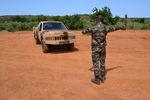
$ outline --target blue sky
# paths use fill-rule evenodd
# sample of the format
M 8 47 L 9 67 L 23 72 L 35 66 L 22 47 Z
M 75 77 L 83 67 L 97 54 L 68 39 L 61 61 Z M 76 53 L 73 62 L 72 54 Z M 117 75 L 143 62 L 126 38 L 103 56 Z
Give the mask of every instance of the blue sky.
M 0 0 L 0 15 L 42 15 L 62 15 L 83 14 L 91 14 L 94 7 L 101 8 L 105 6 L 108 6 L 111 10 L 113 14 L 113 15 L 117 15 L 123 18 L 126 13 L 128 16 L 129 17 L 150 17 L 150 0 Z

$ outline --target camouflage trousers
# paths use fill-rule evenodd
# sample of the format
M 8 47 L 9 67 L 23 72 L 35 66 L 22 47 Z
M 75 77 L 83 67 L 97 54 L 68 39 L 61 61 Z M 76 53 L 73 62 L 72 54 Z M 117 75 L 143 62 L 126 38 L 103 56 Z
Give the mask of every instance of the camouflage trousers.
M 94 74 L 95 76 L 99 76 L 100 78 L 103 77 L 101 78 L 105 77 L 105 70 L 106 72 L 105 67 L 106 51 L 106 47 L 104 46 L 99 47 L 101 46 L 92 46 L 92 58 L 93 66 Z

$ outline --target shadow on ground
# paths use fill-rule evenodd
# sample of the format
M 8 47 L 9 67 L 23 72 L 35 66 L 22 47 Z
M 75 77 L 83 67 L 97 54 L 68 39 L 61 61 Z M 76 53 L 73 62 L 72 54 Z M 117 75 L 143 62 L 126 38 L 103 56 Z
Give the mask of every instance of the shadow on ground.
M 112 71 L 118 69 L 118 68 L 122 68 L 122 66 L 117 66 L 115 67 L 114 67 L 106 69 L 106 72 Z
M 55 54 L 66 53 L 70 53 L 79 51 L 79 49 L 77 48 L 75 48 L 71 50 L 67 49 L 69 48 L 57 46 L 55 47 L 50 48 L 49 52 L 47 53 Z
M 122 68 L 122 66 L 117 66 L 115 67 L 114 67 L 106 69 L 106 73 L 110 71 L 117 70 L 115 69 Z M 94 71 L 94 69 L 92 68 L 89 69 L 90 71 Z

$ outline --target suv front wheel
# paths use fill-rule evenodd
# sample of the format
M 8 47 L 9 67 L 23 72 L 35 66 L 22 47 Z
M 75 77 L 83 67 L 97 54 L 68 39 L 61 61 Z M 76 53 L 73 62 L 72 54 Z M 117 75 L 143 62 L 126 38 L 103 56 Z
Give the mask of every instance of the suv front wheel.
M 46 44 L 45 44 L 44 40 L 41 41 L 42 49 L 43 53 L 48 53 L 49 51 L 49 46 Z
M 70 50 L 74 50 L 74 43 L 70 44 L 68 46 L 69 51 Z

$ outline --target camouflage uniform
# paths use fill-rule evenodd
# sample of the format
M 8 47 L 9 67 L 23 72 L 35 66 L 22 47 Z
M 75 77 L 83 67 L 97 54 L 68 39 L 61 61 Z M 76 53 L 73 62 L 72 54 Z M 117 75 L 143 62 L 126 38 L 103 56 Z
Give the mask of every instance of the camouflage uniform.
M 106 37 L 108 32 L 116 30 L 115 29 L 115 28 L 111 26 L 107 26 L 101 23 L 98 23 L 96 26 L 91 29 L 92 35 L 92 45 L 91 43 L 92 47 L 91 45 L 92 49 L 92 59 L 93 65 L 94 75 L 99 77 L 100 79 L 104 78 L 102 79 L 105 80 L 104 77 L 105 79 L 105 74 L 106 70 L 105 67 L 106 51 L 106 45 L 107 45 L 106 41 Z

